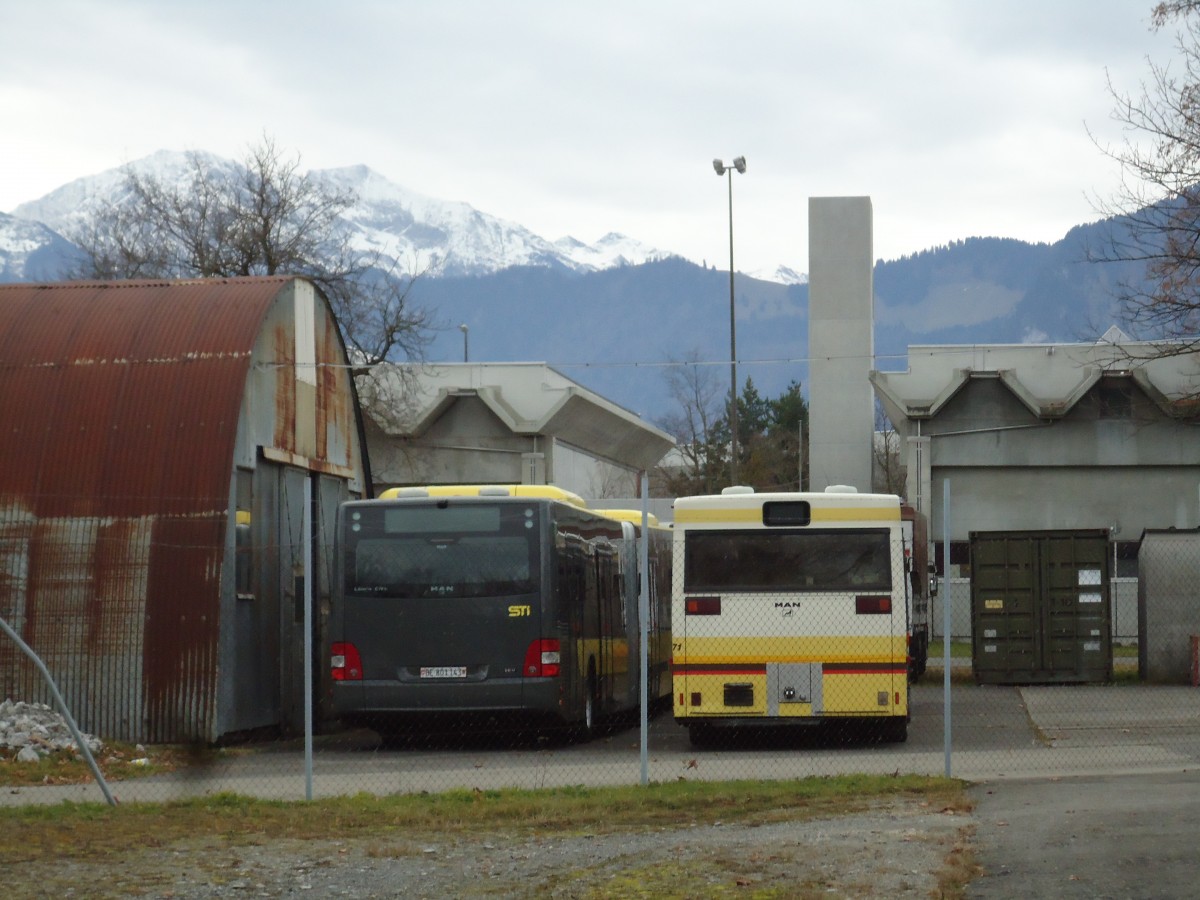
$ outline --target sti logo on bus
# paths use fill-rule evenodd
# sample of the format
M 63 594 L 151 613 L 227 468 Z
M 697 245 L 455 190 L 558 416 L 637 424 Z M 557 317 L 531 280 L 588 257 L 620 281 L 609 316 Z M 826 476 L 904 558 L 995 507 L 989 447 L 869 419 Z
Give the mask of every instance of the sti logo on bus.
M 531 616 L 531 605 L 512 605 L 508 607 L 508 617 L 524 617 Z

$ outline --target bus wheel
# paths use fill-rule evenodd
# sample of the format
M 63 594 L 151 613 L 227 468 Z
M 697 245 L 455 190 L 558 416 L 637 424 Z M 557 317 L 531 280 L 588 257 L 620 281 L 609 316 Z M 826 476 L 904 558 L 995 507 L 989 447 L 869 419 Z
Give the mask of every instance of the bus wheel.
M 714 735 L 712 727 L 705 723 L 690 723 L 688 726 L 689 742 L 694 747 L 701 748 L 711 746 L 714 742 Z
M 576 736 L 578 741 L 585 742 L 589 741 L 595 736 L 596 728 L 597 702 L 597 686 L 594 666 L 589 663 L 583 718 L 576 728 Z
M 879 729 L 881 740 L 890 743 L 903 743 L 907 741 L 908 725 L 908 716 L 895 716 L 890 717 L 880 724 Z

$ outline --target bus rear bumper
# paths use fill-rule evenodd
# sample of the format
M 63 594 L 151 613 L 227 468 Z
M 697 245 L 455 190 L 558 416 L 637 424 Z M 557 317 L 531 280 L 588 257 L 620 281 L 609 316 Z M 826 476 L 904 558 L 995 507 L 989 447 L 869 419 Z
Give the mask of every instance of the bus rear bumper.
M 816 739 L 834 746 L 851 742 L 872 742 L 903 743 L 907 738 L 909 716 L 904 715 L 820 715 L 809 717 L 743 717 L 729 716 L 707 717 L 676 717 L 676 723 L 687 728 L 692 746 L 702 746 L 737 736 L 752 741 L 768 734 L 798 733 L 803 732 L 821 736 Z
M 535 714 L 554 715 L 562 713 L 560 681 L 552 679 L 509 679 L 470 683 L 436 682 L 418 684 L 383 681 L 338 682 L 333 685 L 333 708 L 339 716 L 358 719 L 379 715 L 414 715 L 530 712 Z

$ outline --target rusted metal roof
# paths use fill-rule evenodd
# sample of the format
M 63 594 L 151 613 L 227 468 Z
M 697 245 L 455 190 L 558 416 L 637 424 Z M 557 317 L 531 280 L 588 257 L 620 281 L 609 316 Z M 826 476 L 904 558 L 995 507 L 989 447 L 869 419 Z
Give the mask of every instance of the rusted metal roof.
M 227 506 L 231 462 L 241 401 L 252 350 L 267 310 L 289 278 L 253 278 L 183 282 L 111 282 L 0 286 L 0 459 L 0 497 L 25 505 L 39 518 L 78 516 L 192 515 Z
M 239 423 L 254 348 L 275 301 L 296 279 L 286 277 L 0 286 L 0 610 L 55 673 L 70 706 L 82 711 L 85 727 L 106 736 L 158 741 L 211 737 L 218 692 L 222 568 L 230 519 L 229 501 Z M 0 641 L 0 695 L 41 700 L 45 691 L 11 647 Z M 334 416 L 358 420 L 353 397 L 330 403 Z M 330 362 L 345 362 L 344 348 L 324 347 Z

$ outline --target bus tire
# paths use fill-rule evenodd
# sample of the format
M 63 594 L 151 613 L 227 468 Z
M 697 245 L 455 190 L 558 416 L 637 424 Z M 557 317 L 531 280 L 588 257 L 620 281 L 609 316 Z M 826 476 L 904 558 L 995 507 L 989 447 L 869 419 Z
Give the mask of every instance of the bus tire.
M 907 741 L 908 727 L 908 716 L 895 716 L 887 718 L 880 726 L 880 734 L 882 741 L 890 743 L 903 743 Z
M 711 746 L 714 742 L 714 732 L 712 727 L 706 723 L 689 723 L 687 727 L 688 728 L 689 742 L 693 747 L 702 748 Z
M 916 683 L 926 671 L 928 652 L 928 636 L 924 631 L 913 634 L 911 649 L 911 657 L 909 661 L 909 684 Z
M 576 739 L 580 742 L 589 742 L 595 735 L 598 709 L 597 698 L 597 681 L 595 673 L 594 662 L 589 662 L 588 674 L 586 682 L 583 718 L 577 725 L 575 732 Z

